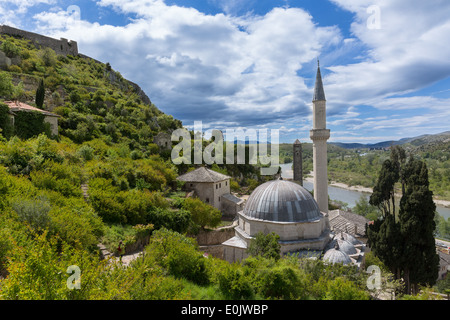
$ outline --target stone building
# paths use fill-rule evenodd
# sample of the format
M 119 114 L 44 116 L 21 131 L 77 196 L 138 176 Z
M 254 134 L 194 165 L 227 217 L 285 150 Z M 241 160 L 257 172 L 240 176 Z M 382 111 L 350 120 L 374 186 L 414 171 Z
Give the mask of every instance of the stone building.
M 171 135 L 165 132 L 160 132 L 159 134 L 154 137 L 153 142 L 159 146 L 161 150 L 171 150 L 172 146 L 172 144 Z
M 253 238 L 260 232 L 267 234 L 274 232 L 280 236 L 281 254 L 302 250 L 323 250 L 329 241 L 329 230 L 328 219 L 325 214 L 321 213 L 311 194 L 305 189 L 296 183 L 280 179 L 267 182 L 256 188 L 249 197 L 242 211 L 238 213 L 239 224 L 235 229 L 235 236 L 224 243 L 224 258 L 228 261 L 233 262 L 247 258 L 247 250 Z
M 238 213 L 238 224 L 235 228 L 235 236 L 222 243 L 224 259 L 230 262 L 244 260 L 248 255 L 247 251 L 251 242 L 258 233 L 268 234 L 273 232 L 279 235 L 280 250 L 282 255 L 297 253 L 301 255 L 323 256 L 324 261 L 331 263 L 355 264 L 362 267 L 364 260 L 365 244 L 346 232 L 332 232 L 327 213 L 321 212 L 316 201 L 308 191 L 298 184 L 290 181 L 280 179 L 267 182 L 256 188 L 247 200 L 243 210 Z
M 302 160 L 302 147 L 301 143 L 298 139 L 294 142 L 293 147 L 293 180 L 299 182 L 302 187 L 303 185 L 303 181 Z
M 60 116 L 45 110 L 40 109 L 18 101 L 5 101 L 4 103 L 8 106 L 11 112 L 10 116 L 14 126 L 14 118 L 15 112 L 38 112 L 45 115 L 44 121 L 50 124 L 51 134 L 57 136 L 58 134 L 58 119 Z
M 185 182 L 184 187 L 186 192 L 194 192 L 194 196 L 222 211 L 224 215 L 233 216 L 242 209 L 243 201 L 230 193 L 230 181 L 231 177 L 212 170 L 205 167 L 199 167 L 199 168 L 178 177 L 177 180 Z

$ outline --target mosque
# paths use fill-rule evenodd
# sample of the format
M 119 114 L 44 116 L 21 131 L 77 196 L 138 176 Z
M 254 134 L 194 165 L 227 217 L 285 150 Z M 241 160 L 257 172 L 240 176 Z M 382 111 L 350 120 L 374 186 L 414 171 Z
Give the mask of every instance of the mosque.
M 364 243 L 349 233 L 339 230 L 331 230 L 328 209 L 327 143 L 330 136 L 330 130 L 326 128 L 326 101 L 319 64 L 318 63 L 313 100 L 313 127 L 309 134 L 313 144 L 314 196 L 302 186 L 301 157 L 301 143 L 297 140 L 294 144 L 294 182 L 280 179 L 267 182 L 256 188 L 249 197 L 242 210 L 238 212 L 238 224 L 235 228 L 233 237 L 222 243 L 224 259 L 230 262 L 240 261 L 248 256 L 247 250 L 253 238 L 260 232 L 267 234 L 273 232 L 279 235 L 279 242 L 282 255 L 291 254 L 321 258 L 328 263 L 341 263 L 345 265 L 354 264 L 363 268 L 365 247 Z

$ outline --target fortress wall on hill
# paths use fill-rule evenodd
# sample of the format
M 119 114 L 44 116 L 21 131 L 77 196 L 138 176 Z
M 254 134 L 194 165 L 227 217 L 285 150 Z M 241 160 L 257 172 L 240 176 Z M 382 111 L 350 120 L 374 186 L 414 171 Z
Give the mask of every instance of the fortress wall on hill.
M 71 55 L 75 56 L 78 55 L 78 49 L 77 42 L 71 40 L 69 41 L 66 39 L 62 38 L 59 40 L 31 32 L 26 31 L 18 29 L 8 26 L 4 25 L 0 25 L 0 33 L 1 33 L 16 37 L 20 37 L 29 40 L 38 45 L 51 48 L 58 54 L 67 55 Z

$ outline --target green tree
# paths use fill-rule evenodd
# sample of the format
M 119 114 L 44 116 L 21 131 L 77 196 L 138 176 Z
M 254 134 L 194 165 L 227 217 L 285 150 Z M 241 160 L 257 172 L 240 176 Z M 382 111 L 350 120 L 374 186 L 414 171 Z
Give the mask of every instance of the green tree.
M 363 216 L 370 220 L 377 220 L 380 215 L 378 208 L 370 204 L 366 197 L 362 194 L 360 198 L 355 204 L 357 205 L 352 209 L 355 213 Z
M 11 136 L 13 132 L 13 128 L 12 123 L 9 112 L 9 108 L 6 104 L 0 103 L 0 132 L 5 138 L 9 139 Z
M 426 164 L 422 161 L 416 160 L 411 158 L 405 168 L 405 192 L 402 197 L 400 204 L 399 220 L 400 224 L 400 230 L 404 246 L 403 253 L 404 260 L 402 264 L 406 286 L 406 292 L 416 294 L 418 291 L 418 285 L 432 285 L 436 282 L 439 265 L 439 258 L 436 252 L 435 245 L 434 233 L 436 226 L 434 219 L 436 206 L 433 201 L 433 193 L 429 190 L 428 171 Z
M 11 75 L 9 73 L 2 71 L 0 71 L 0 97 L 8 98 L 12 96 L 14 92 L 14 87 L 12 83 Z
M 192 220 L 196 225 L 202 227 L 200 228 L 204 228 L 207 226 L 214 228 L 218 226 L 221 220 L 222 214 L 218 209 L 201 201 L 200 199 L 196 198 L 186 198 L 183 204 L 183 208 L 191 213 Z
M 265 258 L 279 260 L 280 258 L 280 252 L 281 246 L 278 242 L 280 238 L 278 234 L 272 232 L 266 235 L 259 231 L 252 240 L 248 249 L 248 253 L 253 256 L 260 256 Z
M 44 82 L 42 78 L 39 83 L 38 87 L 36 91 L 35 102 L 37 107 L 41 109 L 43 108 L 44 101 L 45 95 L 45 91 Z
M 153 268 L 157 266 L 161 267 L 167 273 L 177 278 L 184 278 L 193 282 L 201 285 L 209 283 L 209 277 L 206 259 L 198 249 L 194 239 L 182 235 L 177 232 L 162 228 L 153 232 L 148 246 L 146 247 L 144 263 Z
M 431 191 L 429 190 L 428 171 L 426 164 L 411 157 L 407 163 L 403 152 L 400 148 L 394 148 L 391 154 L 391 159 L 384 162 L 376 185 L 370 199 L 370 204 L 377 206 L 384 215 L 367 228 L 368 242 L 374 253 L 391 271 L 397 279 L 403 278 L 405 282 L 405 291 L 408 295 L 412 291 L 417 293 L 418 285 L 432 285 L 436 282 L 439 259 L 435 251 L 434 234 L 436 225 L 434 221 L 435 209 Z M 394 184 L 401 181 L 402 189 L 399 212 L 395 212 Z

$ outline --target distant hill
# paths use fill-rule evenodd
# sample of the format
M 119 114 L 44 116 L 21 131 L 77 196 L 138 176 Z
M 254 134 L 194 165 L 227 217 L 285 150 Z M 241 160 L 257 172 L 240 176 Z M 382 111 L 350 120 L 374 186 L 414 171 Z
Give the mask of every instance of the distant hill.
M 424 144 L 433 143 L 444 142 L 450 139 L 450 131 L 446 131 L 438 134 L 428 134 L 415 137 L 408 138 L 404 138 L 399 140 L 393 140 L 385 141 L 373 144 L 349 143 L 332 142 L 330 144 L 338 146 L 346 149 L 371 148 L 376 149 L 387 148 L 393 145 L 399 145 L 410 144 L 413 146 L 420 146 Z

